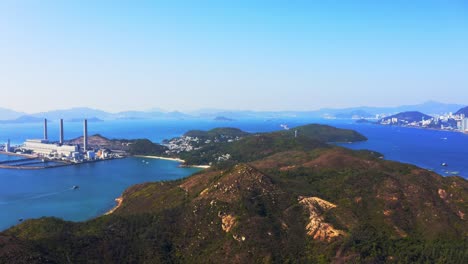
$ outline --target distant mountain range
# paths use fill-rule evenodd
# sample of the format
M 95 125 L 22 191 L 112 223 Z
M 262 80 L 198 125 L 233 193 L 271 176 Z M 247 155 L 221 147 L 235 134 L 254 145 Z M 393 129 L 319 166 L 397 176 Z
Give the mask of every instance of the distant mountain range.
M 7 120 L 0 120 L 1 125 L 2 124 L 13 123 L 34 123 L 43 122 L 43 118 L 40 118 L 32 116 L 27 115 L 23 115 L 15 119 Z
M 200 119 L 200 118 L 213 120 L 219 117 L 231 120 L 236 120 L 258 118 L 269 120 L 289 118 L 339 118 L 343 119 L 354 118 L 374 118 L 378 115 L 393 115 L 401 112 L 418 111 L 430 114 L 439 114 L 452 112 L 463 111 L 468 115 L 468 109 L 465 105 L 453 104 L 448 104 L 432 101 L 421 104 L 392 107 L 362 107 L 344 108 L 338 109 L 328 108 L 312 111 L 242 111 L 215 109 L 205 109 L 184 113 L 178 111 L 166 112 L 157 108 L 147 111 L 127 111 L 116 113 L 111 113 L 101 110 L 83 107 L 28 114 L 7 109 L 0 108 L 0 123 L 15 123 L 38 122 L 45 118 L 52 120 L 57 120 L 62 118 L 69 121 L 76 121 L 85 118 L 96 121 L 121 119 L 125 120 L 146 119 Z
M 18 112 L 13 110 L 2 108 L 0 108 L 0 120 L 14 119 L 18 118 L 23 115 L 26 115 L 26 113 Z

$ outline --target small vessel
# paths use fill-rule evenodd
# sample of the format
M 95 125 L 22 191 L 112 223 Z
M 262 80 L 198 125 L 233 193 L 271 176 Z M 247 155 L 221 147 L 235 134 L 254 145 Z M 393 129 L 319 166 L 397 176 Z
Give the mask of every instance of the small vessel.
M 74 190 L 80 189 L 79 188 L 79 186 L 77 185 L 75 185 L 71 188 Z
M 22 218 L 19 218 L 18 221 L 21 222 L 25 219 Z
M 445 167 L 448 166 L 448 164 L 444 162 L 440 165 Z

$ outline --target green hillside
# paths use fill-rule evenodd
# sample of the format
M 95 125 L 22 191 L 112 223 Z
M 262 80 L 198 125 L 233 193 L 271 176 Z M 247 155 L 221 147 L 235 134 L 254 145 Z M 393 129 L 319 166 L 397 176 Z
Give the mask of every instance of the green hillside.
M 309 125 L 301 126 L 285 131 L 279 132 L 279 133 L 292 136 L 295 135 L 296 131 L 298 136 L 302 136 L 312 140 L 316 140 L 324 142 L 353 142 L 364 141 L 368 139 L 361 134 L 353 130 L 345 129 L 340 129 L 330 126 L 326 125 L 314 124 Z
M 234 142 L 227 142 L 216 144 L 208 144 L 199 149 L 189 152 L 181 153 L 180 157 L 185 160 L 187 165 L 191 165 L 210 164 L 214 165 L 219 164 L 226 165 L 226 163 L 230 165 L 240 162 L 247 162 L 267 156 L 277 152 L 289 150 L 303 150 L 316 148 L 320 147 L 325 148 L 329 146 L 325 142 L 354 142 L 367 140 L 366 137 L 352 130 L 340 129 L 325 125 L 312 124 L 298 127 L 288 130 L 271 133 L 262 133 L 245 136 L 239 140 Z M 229 159 L 225 159 L 227 154 L 229 154 Z
M 195 137 L 206 138 L 227 137 L 243 137 L 249 135 L 249 133 L 243 131 L 237 128 L 234 128 L 227 127 L 223 128 L 216 128 L 208 131 L 196 130 L 192 130 L 185 133 L 184 136 Z

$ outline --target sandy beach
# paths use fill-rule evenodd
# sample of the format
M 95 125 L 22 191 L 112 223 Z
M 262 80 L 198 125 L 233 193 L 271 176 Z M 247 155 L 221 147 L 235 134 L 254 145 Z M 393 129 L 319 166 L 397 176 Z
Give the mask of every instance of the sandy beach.
M 174 161 L 182 163 L 186 162 L 185 161 L 181 159 L 176 158 L 172 158 L 157 156 L 148 156 L 138 155 L 135 157 L 145 158 L 154 159 L 158 159 Z M 202 168 L 205 169 L 210 168 L 210 166 L 208 165 L 182 165 L 182 167 Z
M 183 165 L 180 167 L 184 167 L 197 168 L 201 168 L 206 169 L 211 167 L 208 165 Z
M 176 158 L 163 157 L 159 156 L 149 156 L 137 155 L 136 157 L 146 158 L 155 159 L 169 160 L 172 161 L 183 162 L 181 163 L 185 162 L 184 160 Z
M 105 215 L 109 215 L 116 211 L 122 204 L 123 202 L 123 197 L 119 197 L 115 199 L 115 200 L 117 204 L 116 206 L 107 212 L 106 211 Z

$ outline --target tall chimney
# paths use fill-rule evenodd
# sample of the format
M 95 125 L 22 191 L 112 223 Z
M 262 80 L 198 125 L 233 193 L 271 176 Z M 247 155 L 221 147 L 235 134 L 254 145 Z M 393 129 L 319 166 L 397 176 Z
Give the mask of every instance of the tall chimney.
M 84 130 L 83 141 L 84 139 L 83 144 L 83 151 L 86 152 L 88 143 L 88 136 L 87 123 L 87 119 L 85 119 L 84 122 Z
M 64 142 L 64 134 L 63 123 L 63 119 L 60 119 L 60 144 L 62 145 Z
M 44 140 L 48 140 L 48 136 L 47 125 L 47 119 L 44 119 Z
M 9 138 L 6 144 L 5 143 L 5 147 L 4 151 L 6 152 L 10 152 L 10 140 Z

